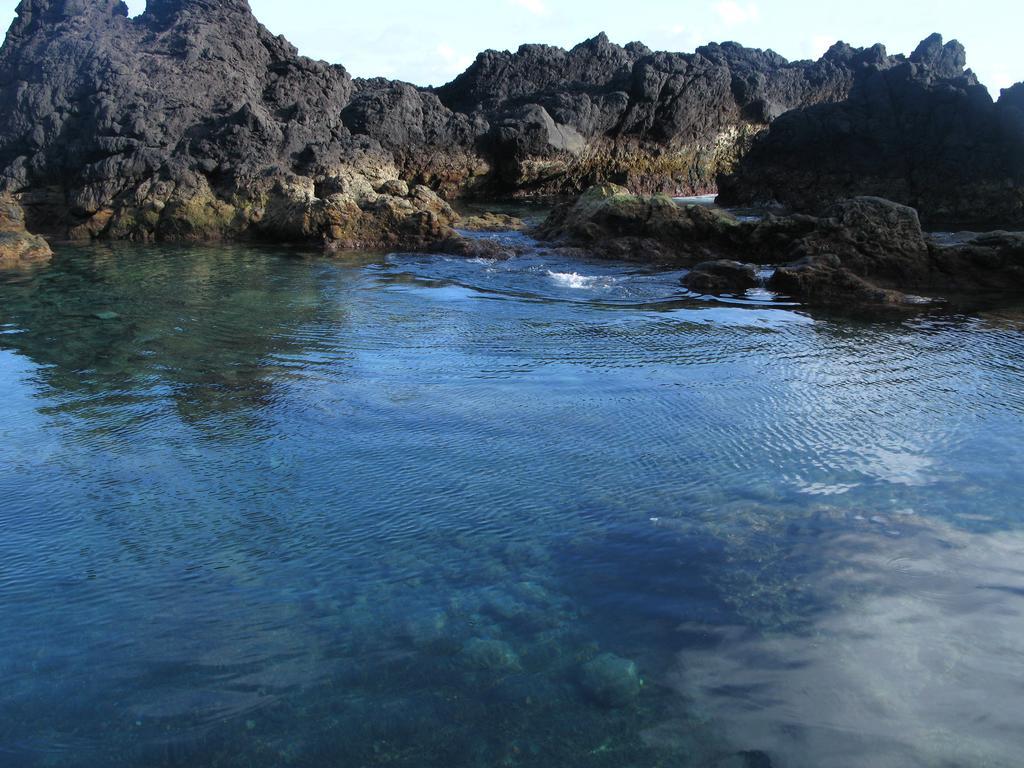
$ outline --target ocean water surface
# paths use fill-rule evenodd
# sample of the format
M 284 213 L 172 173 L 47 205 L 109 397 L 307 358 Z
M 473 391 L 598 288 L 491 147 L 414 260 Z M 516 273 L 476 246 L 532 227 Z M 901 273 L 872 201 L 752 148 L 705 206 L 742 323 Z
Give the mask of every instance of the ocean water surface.
M 859 318 L 817 314 L 762 291 L 720 302 L 686 293 L 676 274 L 535 252 L 505 262 L 408 255 L 327 257 L 270 248 L 62 247 L 49 267 L 0 277 L 0 761 L 6 768 L 160 766 L 551 766 L 624 767 L 1020 766 L 1024 750 L 1024 312 L 1014 309 Z

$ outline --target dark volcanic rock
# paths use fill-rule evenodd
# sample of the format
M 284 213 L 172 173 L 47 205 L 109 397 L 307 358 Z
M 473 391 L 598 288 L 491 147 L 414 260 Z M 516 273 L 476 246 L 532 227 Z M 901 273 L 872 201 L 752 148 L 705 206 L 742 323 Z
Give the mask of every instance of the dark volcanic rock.
M 928 243 L 925 237 L 916 210 L 881 198 L 862 197 L 837 202 L 818 223 L 811 233 L 795 241 L 787 256 L 800 258 L 830 255 L 838 257 L 844 267 L 859 275 L 881 281 L 888 285 L 907 287 L 922 287 L 927 285 L 931 267 Z
M 685 287 L 704 293 L 739 292 L 758 284 L 756 265 L 778 265 L 768 287 L 814 304 L 921 304 L 921 300 L 907 292 L 936 296 L 983 291 L 1024 293 L 1024 233 L 990 233 L 962 243 L 945 244 L 924 234 L 916 210 L 881 198 L 863 197 L 840 201 L 819 218 L 800 214 L 785 217 L 769 216 L 760 221 L 739 221 L 724 211 L 698 206 L 683 206 L 664 196 L 636 197 L 620 187 L 602 186 L 589 191 L 575 202 L 558 207 L 535 234 L 556 244 L 583 248 L 596 255 L 678 266 L 694 266 L 684 280 Z
M 908 303 L 908 298 L 899 292 L 882 288 L 859 276 L 844 266 L 840 257 L 830 254 L 807 257 L 796 262 L 778 267 L 768 284 L 772 290 L 800 298 L 811 305 L 881 304 L 898 305 Z
M 333 245 L 420 247 L 438 235 L 448 237 L 455 216 L 421 194 L 383 200 L 374 189 L 399 177 L 398 158 L 385 145 L 390 142 L 429 147 L 469 130 L 428 94 L 408 93 L 397 84 L 395 100 L 382 99 L 377 112 L 401 111 L 401 134 L 387 121 L 365 128 L 380 138 L 352 134 L 345 121 L 357 122 L 362 89 L 343 68 L 299 57 L 293 47 L 258 24 L 245 1 L 151 0 L 144 15 L 130 20 L 122 3 L 66 0 L 23 0 L 0 55 L 0 185 L 20 193 L 30 217 L 43 227 L 79 238 L 210 240 L 245 237 L 323 241 Z M 402 113 L 407 100 L 422 106 Z
M 702 263 L 730 260 L 751 264 L 776 264 L 785 261 L 794 243 L 816 231 L 820 226 L 820 220 L 809 216 L 767 217 L 760 221 L 741 221 L 730 213 L 719 208 L 679 203 L 665 195 L 640 196 L 614 185 L 600 185 L 589 190 L 579 198 L 556 207 L 535 233 L 538 238 L 558 245 L 582 248 L 601 257 L 692 268 Z
M 944 45 L 938 35 L 925 40 L 907 60 L 885 60 L 871 66 L 852 88 L 848 100 L 798 109 L 781 116 L 754 144 L 733 175 L 719 180 L 722 204 L 778 203 L 796 210 L 818 213 L 836 200 L 859 195 L 882 196 L 917 208 L 928 226 L 971 225 L 1024 225 L 1024 86 L 1014 86 L 996 104 L 966 66 L 964 47 L 955 41 Z
M 623 48 L 613 44 L 603 34 L 568 51 L 548 46 L 526 45 L 514 53 L 490 51 L 481 54 L 467 72 L 436 92 L 451 109 L 483 117 L 492 125 L 483 145 L 498 169 L 491 188 L 504 193 L 576 193 L 594 184 L 612 182 L 649 192 L 699 193 L 714 190 L 716 175 L 733 164 L 753 136 L 778 115 L 796 106 L 843 99 L 864 67 L 865 52 L 837 47 L 818 63 L 790 63 L 775 53 L 747 49 L 733 43 L 705 46 L 693 54 L 656 53 L 636 42 Z
M 801 297 L 812 303 L 831 304 L 847 302 L 903 304 L 920 302 L 908 292 L 939 296 L 991 291 L 1006 293 L 1024 293 L 1024 234 L 999 232 L 983 235 L 963 243 L 945 245 L 923 234 L 916 210 L 883 199 L 866 197 L 840 201 L 818 223 L 813 232 L 794 242 L 787 255 L 796 261 L 778 269 L 768 285 L 774 290 Z
M 331 244 L 418 247 L 435 234 L 450 236 L 428 202 L 383 185 L 401 180 L 413 188 L 422 184 L 444 195 L 571 193 L 608 179 L 627 181 L 639 189 L 685 193 L 711 190 L 717 173 L 730 169 L 752 136 L 789 108 L 844 98 L 866 67 L 885 53 L 837 47 L 819 62 L 789 63 L 776 55 L 729 44 L 709 46 L 689 55 L 656 53 L 639 44 L 617 47 L 602 35 L 571 50 L 526 45 L 516 53 L 487 52 L 461 77 L 437 91 L 385 80 L 353 80 L 344 68 L 306 59 L 255 21 L 246 0 L 150 0 L 145 13 L 132 20 L 123 3 L 110 0 L 22 0 L 0 55 L 0 189 L 18 193 L 34 226 L 78 238 L 152 239 L 297 238 Z M 380 193 L 401 202 L 378 201 Z
M 753 265 L 730 260 L 717 260 L 696 265 L 683 279 L 683 285 L 691 291 L 707 294 L 742 293 L 759 285 L 758 269 Z
M 560 244 L 585 248 L 603 257 L 684 266 L 717 259 L 734 251 L 739 244 L 748 240 L 740 231 L 745 228 L 738 220 L 723 211 L 702 206 L 681 206 L 665 195 L 635 196 L 624 188 L 613 185 L 602 185 L 591 189 L 575 201 L 558 206 L 536 232 L 538 238 Z
M 444 196 L 573 194 L 600 182 L 624 183 L 639 191 L 684 194 L 713 191 L 718 175 L 732 170 L 754 137 L 777 118 L 782 127 L 759 145 L 750 170 L 790 145 L 803 153 L 817 114 L 854 129 L 847 146 L 816 148 L 826 190 L 847 186 L 961 214 L 958 182 L 985 179 L 970 190 L 998 216 L 1020 203 L 1012 177 L 989 172 L 1021 166 L 1021 148 L 1008 139 L 1024 130 L 1021 90 L 1013 89 L 995 106 L 963 71 L 963 50 L 928 40 L 909 58 L 889 57 L 881 46 L 860 50 L 838 43 L 818 62 L 788 62 L 777 55 L 729 43 L 705 46 L 692 54 L 656 53 L 637 42 L 620 48 L 601 35 L 568 51 L 546 46 L 525 46 L 515 53 L 487 51 L 458 79 L 436 91 L 381 79 L 353 80 L 343 67 L 310 60 L 257 23 L 246 0 L 150 0 L 145 13 L 133 20 L 117 0 L 22 0 L 0 55 L 0 191 L 17 192 L 33 227 L 77 238 L 209 240 L 243 238 L 298 239 L 342 246 L 419 248 L 450 236 L 448 211 L 438 211 L 434 201 L 399 189 L 426 186 Z M 897 141 L 882 144 L 877 159 L 849 165 L 863 155 L 857 125 L 881 121 L 887 138 L 905 123 L 920 131 L 921 149 Z M 797 162 L 791 180 L 800 193 L 817 199 L 816 187 Z M 853 93 L 870 117 L 829 107 Z M 737 181 L 732 190 L 764 188 Z M 817 106 L 790 118 L 789 110 Z
M 938 281 L 950 286 L 950 292 L 987 292 L 1024 294 L 1024 232 L 993 232 L 978 236 L 964 243 L 949 246 L 931 242 L 929 246 L 934 271 L 941 276 Z

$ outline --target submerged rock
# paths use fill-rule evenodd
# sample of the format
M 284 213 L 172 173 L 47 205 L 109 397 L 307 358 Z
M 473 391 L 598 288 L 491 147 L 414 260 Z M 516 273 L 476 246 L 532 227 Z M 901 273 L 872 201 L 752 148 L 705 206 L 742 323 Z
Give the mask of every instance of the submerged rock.
M 423 611 L 416 611 L 405 620 L 402 632 L 416 649 L 435 652 L 457 652 L 459 648 L 459 642 L 450 625 L 449 618 L 445 611 L 438 609 L 432 609 Z
M 48 260 L 52 257 L 52 252 L 46 240 L 41 237 L 28 232 L 25 225 L 25 215 L 19 203 L 11 195 L 0 195 L 0 268 L 15 268 Z
M 621 708 L 633 704 L 639 697 L 643 684 L 635 663 L 612 654 L 604 654 L 584 665 L 581 672 L 580 683 L 586 694 L 596 702 L 610 708 Z
M 521 254 L 527 250 L 525 245 L 497 239 L 465 237 L 454 234 L 450 237 L 434 244 L 428 249 L 432 252 L 465 257 L 492 260 L 506 260 Z
M 507 672 L 518 671 L 521 667 L 519 656 L 508 643 L 495 639 L 473 638 L 466 642 L 463 648 L 462 656 L 468 666 L 480 670 L 495 672 Z

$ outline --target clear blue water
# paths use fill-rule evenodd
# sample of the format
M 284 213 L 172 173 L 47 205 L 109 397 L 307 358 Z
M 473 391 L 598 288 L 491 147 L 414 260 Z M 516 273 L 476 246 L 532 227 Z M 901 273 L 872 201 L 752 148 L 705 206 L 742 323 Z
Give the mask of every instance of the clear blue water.
M 501 262 L 410 256 L 325 258 L 280 250 L 123 247 L 61 248 L 53 264 L 0 282 L 0 766 L 589 766 L 1016 766 L 1024 759 L 1024 508 L 1024 313 L 1015 310 L 857 319 L 812 314 L 760 292 L 724 304 L 686 294 L 674 274 L 538 254 Z M 624 696 L 612 701 L 593 685 L 594 660 L 613 654 Z

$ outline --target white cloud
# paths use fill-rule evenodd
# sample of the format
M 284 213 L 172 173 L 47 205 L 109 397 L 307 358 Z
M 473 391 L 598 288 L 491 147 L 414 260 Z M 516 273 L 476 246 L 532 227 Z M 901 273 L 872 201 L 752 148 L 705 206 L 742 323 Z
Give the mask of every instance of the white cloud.
M 708 42 L 708 39 L 695 29 L 681 23 L 666 27 L 660 27 L 639 39 L 656 49 L 662 49 L 674 51 L 689 52 Z
M 544 0 L 511 0 L 512 4 L 521 8 L 534 15 L 541 16 L 547 15 L 549 12 Z
M 989 73 L 988 82 L 989 89 L 994 98 L 998 99 L 1000 95 L 1001 90 L 1009 88 L 1017 82 L 1006 70 L 999 70 Z
M 714 6 L 715 11 L 727 26 L 736 26 L 751 22 L 755 22 L 760 18 L 760 13 L 756 4 L 752 3 L 748 3 L 744 5 L 734 0 L 723 0 Z
M 809 43 L 808 53 L 810 58 L 818 60 L 840 39 L 833 35 L 823 34 L 813 35 L 813 37 Z
M 438 45 L 436 50 L 442 61 L 442 71 L 446 74 L 460 74 L 467 69 L 474 60 L 473 56 L 460 53 L 450 45 L 443 42 Z

